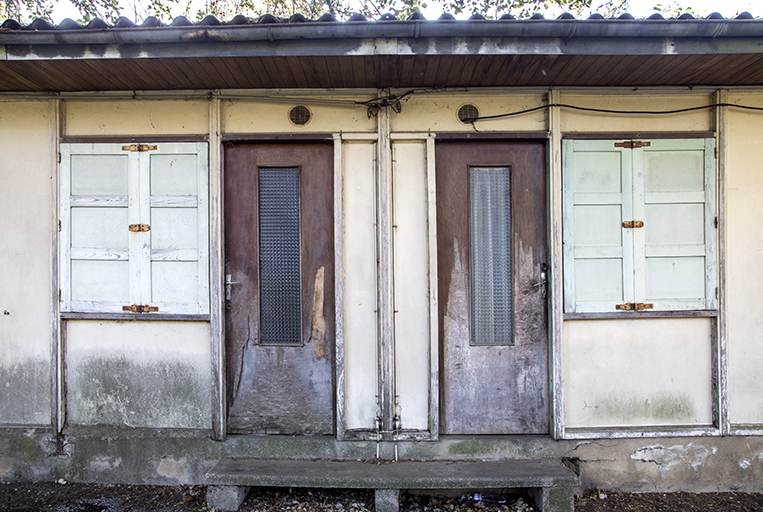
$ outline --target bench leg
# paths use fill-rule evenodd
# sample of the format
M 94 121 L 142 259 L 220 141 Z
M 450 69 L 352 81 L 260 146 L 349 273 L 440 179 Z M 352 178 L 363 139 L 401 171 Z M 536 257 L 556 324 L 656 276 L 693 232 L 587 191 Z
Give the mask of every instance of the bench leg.
M 244 500 L 248 491 L 248 487 L 238 486 L 218 486 L 210 485 L 207 489 L 207 507 L 222 511 L 237 511 L 239 507 Z
M 534 490 L 533 495 L 537 507 L 543 512 L 574 512 L 574 489 L 571 487 L 542 487 Z
M 375 508 L 376 512 L 399 512 L 399 505 L 400 489 L 375 489 Z

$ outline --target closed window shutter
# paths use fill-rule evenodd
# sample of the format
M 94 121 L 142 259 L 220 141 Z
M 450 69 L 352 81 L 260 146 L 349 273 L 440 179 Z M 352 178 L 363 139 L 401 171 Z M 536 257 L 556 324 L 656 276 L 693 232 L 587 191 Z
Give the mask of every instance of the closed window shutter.
M 157 314 L 203 314 L 208 312 L 208 262 L 207 143 L 159 143 L 147 151 L 128 151 L 119 144 L 62 144 L 62 258 L 62 312 L 123 312 L 123 307 L 135 304 L 159 307 Z M 148 231 L 130 232 L 129 225 L 148 225 Z
M 638 234 L 642 239 L 638 245 L 643 246 L 643 253 L 637 254 L 638 264 L 644 271 L 637 274 L 635 302 L 652 303 L 655 310 L 707 309 L 715 308 L 715 238 L 714 234 L 715 204 L 714 139 L 694 139 L 690 140 L 654 140 L 649 147 L 634 149 L 634 160 L 643 160 L 642 171 L 637 176 L 636 190 L 643 189 L 643 213 L 644 227 Z
M 130 301 L 129 210 L 128 200 L 130 183 L 137 178 L 137 159 L 133 159 L 116 144 L 66 144 L 61 146 L 61 249 L 62 311 L 97 312 L 121 312 L 121 307 Z
M 563 173 L 564 191 L 563 227 L 564 253 L 565 312 L 615 311 L 615 305 L 624 302 L 625 298 L 632 295 L 633 256 L 631 239 L 623 236 L 622 222 L 632 216 L 632 196 L 630 192 L 631 174 L 631 162 L 625 149 L 614 147 L 613 141 L 581 141 L 565 140 L 563 148 L 565 156 Z
M 648 141 L 648 145 L 634 148 L 617 148 L 613 141 L 564 141 L 563 198 L 564 282 L 565 312 L 615 312 L 618 304 L 632 303 L 649 305 L 648 309 L 660 311 L 712 309 L 716 307 L 715 165 L 714 139 L 667 139 Z M 625 221 L 644 222 L 642 227 L 631 228 L 622 226 Z
M 160 312 L 184 314 L 204 313 L 208 311 L 207 228 L 207 146 L 203 143 L 165 143 L 157 145 L 157 150 L 146 153 L 145 185 L 150 199 L 146 205 L 150 221 L 150 256 L 143 287 L 144 303 L 158 306 Z

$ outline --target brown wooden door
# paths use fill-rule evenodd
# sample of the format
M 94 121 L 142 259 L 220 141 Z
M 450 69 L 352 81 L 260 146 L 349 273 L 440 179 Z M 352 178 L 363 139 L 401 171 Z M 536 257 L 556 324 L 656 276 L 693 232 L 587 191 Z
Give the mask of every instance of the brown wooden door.
M 236 433 L 329 434 L 334 432 L 334 401 L 333 370 L 334 352 L 333 145 L 323 143 L 243 143 L 227 145 L 224 154 L 224 189 L 226 276 L 226 346 L 228 414 L 229 432 Z
M 443 142 L 436 145 L 437 227 L 441 364 L 441 431 L 445 434 L 531 434 L 548 432 L 548 366 L 545 286 L 537 285 L 543 278 L 546 259 L 545 144 L 538 142 L 492 142 Z

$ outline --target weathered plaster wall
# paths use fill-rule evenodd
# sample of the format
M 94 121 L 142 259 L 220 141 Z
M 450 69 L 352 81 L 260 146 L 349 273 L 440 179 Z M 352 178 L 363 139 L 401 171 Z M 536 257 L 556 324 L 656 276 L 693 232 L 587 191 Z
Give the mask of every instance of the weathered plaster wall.
M 70 100 L 65 102 L 63 120 L 64 136 L 110 136 L 123 135 L 127 137 L 151 135 L 206 135 L 209 131 L 208 114 L 210 102 L 201 100 L 155 100 L 151 101 L 141 100 L 123 100 L 81 101 Z
M 247 134 L 256 133 L 288 133 L 292 134 L 309 133 L 362 132 L 376 131 L 377 121 L 375 117 L 369 117 L 365 106 L 353 104 L 353 101 L 364 101 L 375 96 L 361 91 L 350 97 L 332 97 L 325 101 L 318 99 L 312 101 L 304 93 L 299 99 L 274 101 L 265 99 L 225 100 L 222 105 L 223 131 L 228 134 L 239 133 Z M 307 106 L 313 116 L 307 124 L 299 126 L 290 121 L 289 114 L 292 108 L 298 105 Z
M 763 380 L 760 375 L 763 358 L 763 344 L 760 339 L 763 328 L 763 312 L 759 306 L 763 301 L 763 230 L 759 229 L 753 221 L 763 215 L 763 113 L 729 108 L 728 118 L 726 182 L 727 268 L 727 306 L 728 310 L 727 337 L 729 372 L 729 416 L 732 424 L 763 424 Z M 730 102 L 763 107 L 763 93 L 739 93 L 731 94 Z
M 712 423 L 711 381 L 711 320 L 703 318 L 691 319 L 657 319 L 570 321 L 564 323 L 564 362 L 565 418 L 567 428 L 583 427 L 659 425 L 708 425 Z
M 666 115 L 646 115 L 598 113 L 563 108 L 562 113 L 561 128 L 563 133 L 576 132 L 666 132 L 709 131 L 713 129 L 714 121 L 713 109 L 704 109 L 685 113 Z M 628 111 L 654 111 L 675 110 L 708 105 L 715 102 L 713 96 L 706 92 L 691 92 L 687 90 L 671 92 L 643 92 L 630 90 L 605 93 L 601 91 L 592 91 L 588 93 L 561 93 L 561 103 L 582 107 Z
M 0 425 L 51 425 L 51 369 L 52 247 L 51 192 L 55 173 L 51 164 L 49 103 L 45 101 L 31 102 L 1 101 L 0 107 L 0 219 L 0 296 Z
M 137 427 L 191 429 L 211 429 L 212 376 L 209 323 L 200 322 L 116 321 L 67 321 L 66 328 L 67 384 L 68 425 L 108 425 Z
M 526 114 L 491 120 L 478 121 L 475 125 L 461 123 L 457 116 L 459 109 L 466 104 L 477 106 L 480 116 L 489 116 L 530 109 L 545 104 L 546 92 L 518 94 L 486 94 L 473 92 L 456 94 L 432 93 L 417 93 L 402 102 L 402 110 L 400 114 L 391 113 L 390 122 L 392 131 L 409 132 L 469 132 L 498 131 L 503 132 L 522 131 L 527 132 L 547 130 L 547 113 L 545 109 Z
M 0 481 L 54 481 L 60 478 L 75 482 L 133 483 L 168 485 L 205 483 L 204 475 L 221 457 L 363 459 L 376 456 L 376 444 L 372 442 L 338 442 L 329 436 L 234 436 L 223 442 L 216 442 L 203 435 L 178 435 L 138 429 L 95 429 L 67 435 L 57 455 L 55 438 L 47 431 L 0 431 Z M 557 442 L 543 436 L 443 436 L 438 443 L 399 443 L 399 454 L 402 459 L 425 460 L 481 459 L 488 460 L 539 458 L 546 459 L 568 459 L 580 472 L 580 489 L 597 488 L 604 490 L 686 492 L 731 491 L 763 492 L 763 438 L 738 436 L 572 441 Z

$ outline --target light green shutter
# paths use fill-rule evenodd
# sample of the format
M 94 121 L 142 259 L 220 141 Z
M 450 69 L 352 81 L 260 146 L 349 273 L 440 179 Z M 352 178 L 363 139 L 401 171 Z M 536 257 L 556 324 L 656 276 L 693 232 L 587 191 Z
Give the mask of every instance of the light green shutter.
M 135 304 L 160 307 L 156 314 L 203 314 L 208 312 L 208 262 L 207 143 L 161 143 L 149 151 L 132 151 L 120 144 L 61 144 L 61 253 L 60 260 L 62 297 L 61 310 L 65 312 L 96 313 L 123 313 L 123 307 Z M 150 231 L 130 232 L 130 224 L 148 224 Z
M 564 141 L 563 183 L 564 303 L 566 312 L 616 312 L 616 304 L 639 303 L 652 305 L 649 309 L 658 311 L 716 309 L 715 144 L 713 139 L 664 139 L 644 141 L 645 145 L 632 149 L 615 147 L 615 141 Z M 627 228 L 622 226 L 622 221 L 643 221 L 643 227 Z
M 643 210 L 637 214 L 644 222 L 644 228 L 636 230 L 637 246 L 643 247 L 643 251 L 636 254 L 637 266 L 641 271 L 637 273 L 635 302 L 652 303 L 655 310 L 711 309 L 715 307 L 715 188 L 714 139 L 690 139 L 686 140 L 652 140 L 650 146 L 634 150 L 634 160 L 641 160 L 640 173 L 634 173 L 636 190 L 643 189 L 643 200 L 637 203 Z
M 146 234 L 150 239 L 150 252 L 145 259 L 146 267 L 143 272 L 142 287 L 143 303 L 159 307 L 159 312 L 178 314 L 198 314 L 208 312 L 207 203 L 207 145 L 203 143 L 159 143 L 155 151 L 145 153 L 143 183 L 147 199 L 141 204 L 151 230 Z
M 565 312 L 582 312 L 615 311 L 615 305 L 625 302 L 625 298 L 632 295 L 632 239 L 623 236 L 622 222 L 632 216 L 631 173 L 631 162 L 627 150 L 615 147 L 613 141 L 599 141 L 565 140 L 563 145 L 564 157 L 563 179 L 564 191 L 564 216 L 563 220 Z
M 60 271 L 62 284 L 61 311 L 96 312 L 121 312 L 121 307 L 130 301 L 129 216 L 128 200 L 130 183 L 137 178 L 137 162 L 117 144 L 62 144 L 61 149 L 61 240 Z

